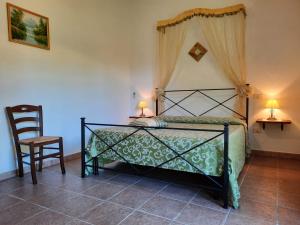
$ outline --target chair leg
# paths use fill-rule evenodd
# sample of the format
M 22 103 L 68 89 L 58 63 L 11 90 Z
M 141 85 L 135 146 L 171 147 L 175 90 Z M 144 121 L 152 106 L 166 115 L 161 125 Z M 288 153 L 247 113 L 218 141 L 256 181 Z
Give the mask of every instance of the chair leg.
M 35 163 L 34 152 L 34 147 L 31 143 L 30 148 L 30 164 L 31 170 L 32 180 L 33 184 L 37 184 L 36 171 Z
M 62 174 L 65 174 L 64 157 L 63 150 L 63 141 L 62 137 L 60 137 L 59 142 L 60 158 L 60 163 Z
M 18 175 L 19 177 L 23 177 L 24 175 L 23 163 L 22 159 L 22 155 L 20 146 L 19 146 L 15 149 L 17 150 L 17 154 L 18 168 Z
M 42 159 L 40 160 L 39 161 L 39 166 L 38 171 L 41 172 L 43 167 L 43 159 Z M 39 147 L 39 157 L 43 157 L 43 147 L 41 147 L 43 146 Z

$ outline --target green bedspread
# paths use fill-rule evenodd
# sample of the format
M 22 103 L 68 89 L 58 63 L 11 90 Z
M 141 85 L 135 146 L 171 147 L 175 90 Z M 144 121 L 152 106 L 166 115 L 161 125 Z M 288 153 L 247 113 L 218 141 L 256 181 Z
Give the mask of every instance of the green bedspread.
M 144 131 L 140 131 L 115 146 L 114 149 L 127 160 L 133 164 L 152 166 L 158 165 L 175 156 L 175 154 L 165 146 L 157 141 L 154 137 Z M 239 174 L 243 167 L 245 160 L 245 141 L 246 135 L 243 123 L 229 126 L 229 170 L 230 192 L 232 203 L 236 209 L 239 205 L 239 200 L 240 196 L 239 187 L 237 180 Z M 191 162 L 207 175 L 218 176 L 222 175 L 223 159 L 223 135 L 185 154 L 184 158 Z M 204 141 L 218 134 L 214 132 L 172 130 L 160 129 L 148 129 L 152 134 L 160 138 L 166 144 L 171 147 L 179 153 L 183 152 L 198 145 Z M 95 130 L 95 133 L 103 139 L 107 143 L 111 145 L 117 142 L 135 130 L 135 128 L 117 127 L 105 128 Z M 108 147 L 94 135 L 92 134 L 89 140 L 87 148 L 87 161 L 104 150 Z M 184 123 L 182 120 L 175 123 L 168 122 L 168 127 L 192 128 L 199 129 L 218 129 L 222 130 L 225 126 L 218 124 L 198 124 L 193 121 L 193 123 Z M 162 168 L 197 173 L 198 171 L 182 159 L 178 158 L 162 166 Z M 121 157 L 115 154 L 112 150 L 107 150 L 99 159 L 100 164 L 104 164 L 115 160 L 124 161 Z

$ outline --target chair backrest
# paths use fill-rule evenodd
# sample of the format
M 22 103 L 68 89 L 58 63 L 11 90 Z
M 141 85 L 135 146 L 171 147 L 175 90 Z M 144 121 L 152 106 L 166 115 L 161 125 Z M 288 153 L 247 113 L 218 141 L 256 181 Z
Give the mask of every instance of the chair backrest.
M 43 136 L 43 117 L 42 106 L 26 105 L 19 105 L 11 107 L 6 107 L 6 111 L 8 116 L 11 128 L 14 138 L 15 144 L 18 144 L 19 139 L 19 135 L 28 132 L 38 132 L 39 136 Z M 32 122 L 30 123 L 34 122 L 34 126 L 29 126 L 28 123 Z M 24 126 L 21 126 L 23 122 Z M 36 113 L 34 116 L 32 114 Z M 30 116 L 27 115 L 31 114 Z

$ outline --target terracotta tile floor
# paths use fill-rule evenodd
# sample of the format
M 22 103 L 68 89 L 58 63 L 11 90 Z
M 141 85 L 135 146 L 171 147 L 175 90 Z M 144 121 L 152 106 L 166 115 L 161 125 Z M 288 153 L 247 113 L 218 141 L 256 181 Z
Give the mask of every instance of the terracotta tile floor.
M 184 174 L 161 175 L 165 173 L 156 174 L 153 179 L 113 172 L 101 171 L 99 176 L 89 176 L 84 179 L 80 179 L 80 160 L 75 160 L 66 163 L 67 173 L 64 177 L 61 173 L 58 166 L 51 167 L 38 174 L 38 185 L 32 186 L 30 174 L 26 174 L 24 178 L 15 178 L 0 182 L 0 225 L 27 224 L 57 224 L 80 225 L 87 224 L 112 225 L 116 224 L 141 225 L 162 225 L 167 224 L 180 225 L 184 224 L 199 225 L 291 225 L 300 224 L 300 161 L 274 158 L 253 157 L 246 165 L 239 179 L 241 186 L 241 200 L 239 209 L 223 209 L 219 200 L 212 198 L 210 194 L 188 183 L 191 179 Z

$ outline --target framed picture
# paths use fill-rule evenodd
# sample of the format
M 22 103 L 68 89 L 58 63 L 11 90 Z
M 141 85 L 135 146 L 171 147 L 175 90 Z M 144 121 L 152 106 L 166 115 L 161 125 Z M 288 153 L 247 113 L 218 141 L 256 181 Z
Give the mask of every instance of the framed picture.
M 49 50 L 50 49 L 49 30 L 49 19 L 46 17 L 30 11 L 11 4 L 7 3 L 8 30 L 9 41 L 17 43 L 31 46 Z
M 197 42 L 192 48 L 189 52 L 189 55 L 194 58 L 198 63 L 200 59 L 204 56 L 207 51 L 208 50 L 204 48 L 201 44 Z

